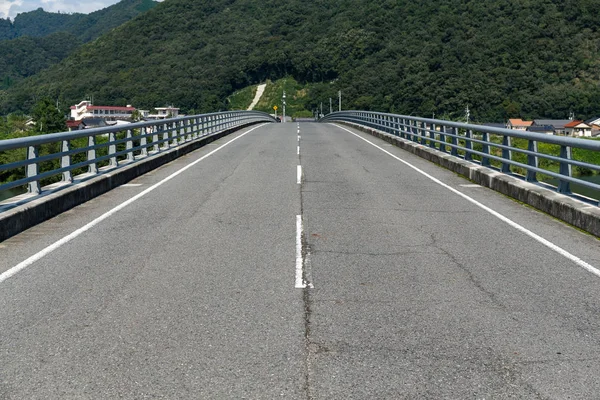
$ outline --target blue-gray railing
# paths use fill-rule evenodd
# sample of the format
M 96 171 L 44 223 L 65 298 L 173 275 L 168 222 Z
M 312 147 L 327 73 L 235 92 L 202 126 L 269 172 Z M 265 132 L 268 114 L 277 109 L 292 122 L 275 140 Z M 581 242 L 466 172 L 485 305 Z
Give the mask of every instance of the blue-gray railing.
M 0 177 L 8 171 L 24 170 L 24 177 L 13 181 L 0 184 L 0 192 L 26 185 L 29 193 L 38 194 L 42 191 L 41 182 L 45 180 L 56 180 L 58 175 L 63 183 L 71 183 L 74 179 L 73 172 L 83 171 L 80 176 L 91 176 L 114 169 L 157 154 L 189 142 L 230 129 L 257 122 L 275 122 L 274 118 L 265 113 L 256 111 L 230 111 L 161 120 L 97 128 L 3 140 L 0 140 L 0 152 L 14 151 L 18 160 L 5 164 L 0 164 Z M 71 145 L 80 138 L 84 146 L 75 147 Z M 40 165 L 45 165 L 44 171 L 40 171 Z M 42 147 L 46 154 L 39 155 Z M 53 164 L 59 164 L 54 160 L 60 160 L 60 166 Z
M 600 171 L 599 165 L 573 159 L 572 149 L 576 148 L 596 151 L 600 151 L 600 141 L 523 131 L 409 116 L 363 111 L 342 111 L 329 114 L 322 118 L 319 122 L 345 121 L 369 127 L 392 134 L 484 166 L 495 168 L 504 173 L 512 173 L 516 167 L 526 172 L 521 177 L 530 182 L 537 182 L 537 174 L 543 174 L 558 180 L 557 191 L 564 194 L 571 194 L 570 184 L 575 183 L 596 191 L 600 190 L 600 185 L 574 177 L 571 169 L 575 166 L 595 171 Z M 559 155 L 554 155 L 537 151 L 540 142 L 557 146 Z M 540 159 L 545 159 L 558 164 L 558 171 L 542 167 Z M 528 148 L 513 146 L 513 139 L 525 139 Z M 525 155 L 523 162 L 516 159 L 515 154 Z M 494 167 L 491 161 L 496 161 L 498 166 Z

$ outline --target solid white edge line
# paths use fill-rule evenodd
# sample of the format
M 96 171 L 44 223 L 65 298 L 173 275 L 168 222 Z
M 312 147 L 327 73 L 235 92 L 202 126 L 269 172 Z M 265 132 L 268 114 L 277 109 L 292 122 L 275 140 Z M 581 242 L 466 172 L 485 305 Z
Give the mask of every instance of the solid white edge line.
M 303 280 L 303 265 L 302 244 L 303 226 L 302 219 L 302 215 L 296 215 L 296 252 L 295 275 L 295 288 L 307 288 Z
M 93 227 L 109 217 L 152 191 L 195 165 L 231 143 L 266 124 L 261 124 L 238 136 L 208 153 L 192 163 L 184 167 L 155 184 L 117 206 L 80 228 L 37 253 L 1 274 L 0 275 L 0 283 L 1 283 L 32 264 Z
M 351 131 L 343 127 L 336 124 L 331 124 L 337 127 L 352 134 L 353 135 L 375 147 L 426 177 L 477 206 L 501 220 L 559 254 L 572 261 L 589 272 L 600 277 L 600 269 L 595 267 L 544 238 L 538 235 L 501 214 L 459 191 L 453 188 L 434 177 L 396 156 L 370 141 Z
M 303 166 L 299 165 L 297 167 L 297 184 L 301 184 L 302 176 L 302 167 Z

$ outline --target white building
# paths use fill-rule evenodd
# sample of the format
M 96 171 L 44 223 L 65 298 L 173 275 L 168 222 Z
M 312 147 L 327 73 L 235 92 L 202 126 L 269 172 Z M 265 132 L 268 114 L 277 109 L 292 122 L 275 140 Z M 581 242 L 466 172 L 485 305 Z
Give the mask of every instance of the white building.
M 155 108 L 156 114 L 152 114 L 147 110 L 138 110 L 144 119 L 153 120 L 172 118 L 176 118 L 181 115 L 179 115 L 179 108 L 171 107 L 159 107 Z
M 77 121 L 90 118 L 101 118 L 108 121 L 114 121 L 118 119 L 131 119 L 133 113 L 136 109 L 129 104 L 125 107 L 113 106 L 95 106 L 89 101 L 83 101 L 78 104 L 70 107 L 71 111 L 71 119 Z
M 565 125 L 565 135 L 584 137 L 592 137 L 592 127 L 583 121 L 577 120 L 569 123 Z

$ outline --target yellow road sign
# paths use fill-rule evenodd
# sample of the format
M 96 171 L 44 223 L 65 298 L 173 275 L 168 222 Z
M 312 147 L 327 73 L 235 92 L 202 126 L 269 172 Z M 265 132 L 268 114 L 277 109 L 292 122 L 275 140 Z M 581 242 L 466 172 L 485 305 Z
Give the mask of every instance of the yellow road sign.
M 273 108 L 275 111 L 279 108 L 277 106 L 273 106 Z

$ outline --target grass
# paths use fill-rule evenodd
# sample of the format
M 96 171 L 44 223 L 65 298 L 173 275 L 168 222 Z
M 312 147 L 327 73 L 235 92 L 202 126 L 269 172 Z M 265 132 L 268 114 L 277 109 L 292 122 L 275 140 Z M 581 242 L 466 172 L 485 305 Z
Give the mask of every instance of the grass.
M 257 89 L 258 85 L 253 85 L 240 90 L 234 93 L 227 99 L 229 104 L 229 110 L 246 110 L 250 105 L 255 96 Z

